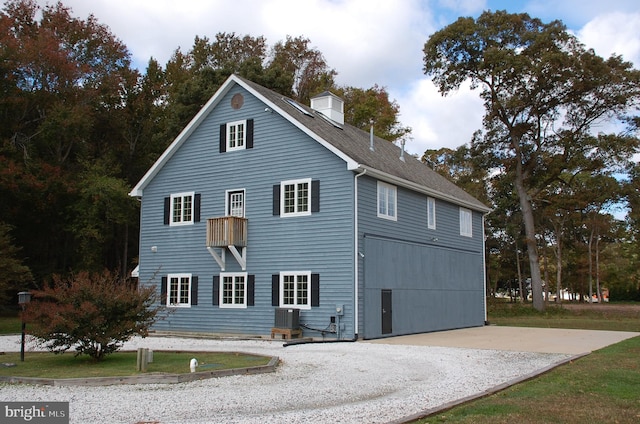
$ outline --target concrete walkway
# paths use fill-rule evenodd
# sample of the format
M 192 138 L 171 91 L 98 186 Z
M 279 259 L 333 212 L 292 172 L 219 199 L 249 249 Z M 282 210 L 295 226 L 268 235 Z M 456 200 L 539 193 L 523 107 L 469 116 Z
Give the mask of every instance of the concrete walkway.
M 563 329 L 516 327 L 492 326 L 483 326 L 463 329 L 385 338 L 366 341 L 371 343 L 469 348 L 501 350 L 527 352 L 572 354 L 578 355 L 588 353 L 636 336 L 640 336 L 640 332 L 625 332 Z

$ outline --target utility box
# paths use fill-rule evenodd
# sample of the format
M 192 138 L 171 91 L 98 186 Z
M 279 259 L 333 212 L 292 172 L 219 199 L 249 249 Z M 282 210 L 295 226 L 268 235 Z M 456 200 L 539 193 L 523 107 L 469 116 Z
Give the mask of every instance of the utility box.
M 336 315 L 339 316 L 343 316 L 344 314 L 344 305 L 338 304 L 340 305 L 336 305 Z
M 287 329 L 294 330 L 299 328 L 299 309 L 291 308 L 275 308 L 275 314 L 274 327 L 281 329 Z

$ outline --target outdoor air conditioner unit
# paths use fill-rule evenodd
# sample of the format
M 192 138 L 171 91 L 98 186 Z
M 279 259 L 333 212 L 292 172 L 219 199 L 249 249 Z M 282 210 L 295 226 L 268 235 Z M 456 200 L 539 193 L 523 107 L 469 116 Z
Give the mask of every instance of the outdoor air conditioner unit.
M 283 329 L 289 329 L 294 330 L 299 328 L 299 309 L 290 308 L 275 308 L 275 323 L 273 327 Z

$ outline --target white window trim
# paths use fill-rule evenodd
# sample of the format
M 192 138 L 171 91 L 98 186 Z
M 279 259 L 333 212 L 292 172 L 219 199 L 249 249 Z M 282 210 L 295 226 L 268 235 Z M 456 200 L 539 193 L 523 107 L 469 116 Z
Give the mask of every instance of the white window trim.
M 312 294 L 311 281 L 311 271 L 280 271 L 279 296 L 279 303 L 281 308 L 295 308 L 303 310 L 311 310 L 311 298 Z M 294 291 L 294 304 L 284 304 L 284 280 L 283 282 L 285 276 L 296 276 L 296 281 Z M 298 304 L 297 297 L 298 292 L 297 285 L 297 277 L 303 275 L 307 277 L 307 304 Z
M 460 207 L 460 235 L 467 237 L 472 237 L 473 217 L 472 210 Z
M 192 274 L 188 273 L 184 273 L 180 274 L 167 274 L 167 293 L 166 306 L 176 308 L 191 308 L 191 300 L 192 278 Z M 189 279 L 188 288 L 188 303 L 179 303 L 180 293 L 180 287 L 178 287 L 178 291 L 177 296 L 178 303 L 171 303 L 171 282 L 172 278 L 177 278 L 180 285 L 180 279 L 185 278 L 185 277 Z
M 195 192 L 183 192 L 181 193 L 175 193 L 170 195 L 169 226 L 176 226 L 191 225 L 194 223 L 195 201 Z M 182 206 L 184 206 L 184 197 L 191 196 L 191 219 L 188 221 L 174 222 L 174 198 L 178 197 L 182 197 Z M 182 220 L 182 214 L 181 217 Z
M 245 217 L 246 209 L 246 191 L 243 187 L 243 189 L 236 189 L 226 190 L 225 193 L 225 213 L 227 216 L 231 216 L 230 213 L 230 195 L 231 193 L 242 192 L 243 194 L 243 207 L 242 216 L 240 217 Z
M 220 273 L 219 288 L 219 300 L 218 305 L 220 308 L 237 309 L 247 309 L 248 279 L 248 273 Z M 244 277 L 244 303 L 238 303 L 228 304 L 223 302 L 224 298 L 224 277 L 231 277 L 234 279 L 233 284 L 234 284 L 233 293 L 234 303 L 235 301 L 235 282 L 236 277 Z
M 283 217 L 308 216 L 311 215 L 312 187 L 312 181 L 310 177 L 306 179 L 302 179 L 282 181 L 280 185 L 280 216 Z M 298 205 L 298 185 L 303 183 L 307 183 L 308 190 L 307 201 L 307 210 L 302 212 L 285 212 L 285 185 L 295 185 L 295 201 L 294 199 L 296 210 Z
M 398 210 L 397 197 L 397 187 L 380 181 L 378 181 L 376 190 L 377 192 L 377 199 L 376 208 L 378 217 L 394 221 L 397 221 Z M 388 191 L 392 191 L 393 195 L 394 215 L 389 214 L 389 205 L 390 203 L 388 198 L 384 200 L 387 212 L 383 214 L 380 210 L 380 188 L 382 187 L 386 188 Z
M 239 121 L 230 122 L 226 124 L 226 151 L 245 150 L 246 148 L 247 120 L 241 120 Z M 232 147 L 230 145 L 231 139 L 230 135 L 232 127 L 236 127 L 239 125 L 243 125 L 243 136 L 241 140 L 243 145 L 239 146 L 236 139 L 236 146 Z
M 427 197 L 427 219 L 428 229 L 436 229 L 436 202 L 435 198 L 429 197 Z

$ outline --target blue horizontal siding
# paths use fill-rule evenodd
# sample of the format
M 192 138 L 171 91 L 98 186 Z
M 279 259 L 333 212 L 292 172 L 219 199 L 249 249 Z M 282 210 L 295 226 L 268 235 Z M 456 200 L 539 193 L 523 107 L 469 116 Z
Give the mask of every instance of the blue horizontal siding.
M 271 275 L 284 271 L 309 271 L 320 274 L 320 306 L 301 311 L 301 322 L 315 328 L 327 327 L 337 304 L 353 305 L 353 174 L 347 170 L 344 162 L 277 114 L 264 112 L 265 105 L 239 87 L 234 87 L 221 101 L 160 171 L 144 190 L 141 213 L 140 282 L 159 285 L 160 276 L 170 273 L 191 273 L 199 277 L 198 305 L 187 308 L 178 308 L 166 319 L 157 323 L 155 329 L 166 330 L 267 335 L 273 325 L 274 308 L 271 304 Z M 226 309 L 212 305 L 213 275 L 219 275 L 221 269 L 205 248 L 207 218 L 225 216 L 225 190 L 245 188 L 246 212 L 248 224 L 247 273 L 255 275 L 255 305 L 242 309 Z M 309 216 L 285 218 L 272 215 L 272 187 L 283 180 L 310 178 L 320 181 L 320 211 Z M 201 222 L 188 226 L 172 227 L 163 225 L 163 198 L 174 192 L 194 191 L 201 194 Z M 242 119 L 254 119 L 254 149 L 219 153 L 219 125 Z M 238 110 L 230 108 L 230 98 L 238 92 L 245 96 L 244 106 Z M 240 267 L 228 251 L 226 272 L 241 272 Z M 343 322 L 353 324 L 353 307 L 346 307 Z M 351 327 L 345 330 L 345 335 L 354 333 Z M 157 246 L 157 253 L 151 252 L 151 246 Z
M 427 221 L 427 196 L 397 186 L 397 221 L 377 217 L 377 180 L 366 175 L 359 178 L 358 187 L 359 250 L 362 254 L 359 264 L 359 291 L 363 294 L 360 306 L 360 333 L 366 338 L 382 337 L 381 328 L 381 289 L 391 289 L 393 294 L 393 335 L 432 331 L 482 325 L 484 321 L 484 280 L 482 214 L 477 211 L 472 213 L 473 237 L 460 236 L 459 206 L 436 197 L 436 229 L 429 229 Z

